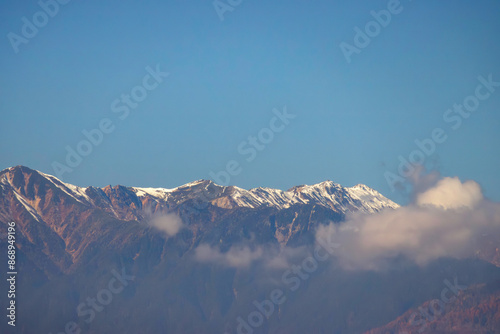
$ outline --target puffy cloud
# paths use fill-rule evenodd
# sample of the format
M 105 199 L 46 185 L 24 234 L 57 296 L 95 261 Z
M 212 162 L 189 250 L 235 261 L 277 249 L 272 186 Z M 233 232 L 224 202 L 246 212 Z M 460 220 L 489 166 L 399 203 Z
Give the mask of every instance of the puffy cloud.
M 268 247 L 265 252 L 264 263 L 267 268 L 280 270 L 289 268 L 293 264 L 299 261 L 301 261 L 306 257 L 311 255 L 311 251 L 305 246 L 295 247 L 296 248 L 288 247 L 284 247 L 280 249 Z
M 444 178 L 432 187 L 417 195 L 415 203 L 395 210 L 387 210 L 371 215 L 355 214 L 348 216 L 345 223 L 320 227 L 316 233 L 316 238 L 335 238 L 343 245 L 335 251 L 340 263 L 345 269 L 383 269 L 395 259 L 405 258 L 421 265 L 441 257 L 465 258 L 474 256 L 478 240 L 485 234 L 500 233 L 500 205 L 484 200 L 478 184 L 472 181 L 463 183 L 457 178 Z
M 475 181 L 469 181 L 462 183 L 457 177 L 453 178 L 446 177 L 439 181 L 436 186 L 418 195 L 416 200 L 418 205 L 433 205 L 447 209 L 452 208 L 467 207 L 472 208 L 483 199 L 480 187 Z
M 161 231 L 165 232 L 169 236 L 175 236 L 184 226 L 182 221 L 180 217 L 175 214 L 171 213 L 167 214 L 156 215 L 152 217 L 150 221 L 150 225 Z

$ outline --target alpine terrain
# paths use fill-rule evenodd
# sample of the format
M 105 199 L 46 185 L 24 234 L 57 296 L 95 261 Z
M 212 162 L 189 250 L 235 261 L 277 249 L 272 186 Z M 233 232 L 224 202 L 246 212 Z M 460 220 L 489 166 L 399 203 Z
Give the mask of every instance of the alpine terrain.
M 299 185 L 286 191 L 267 188 L 243 189 L 233 186 L 221 186 L 207 180 L 199 180 L 172 189 L 113 186 L 84 188 L 65 183 L 52 176 L 21 165 L 0 171 L 0 248 L 6 251 L 9 222 L 16 223 L 15 237 L 17 274 L 16 289 L 17 325 L 14 329 L 3 320 L 0 327 L 2 333 L 358 333 L 500 333 L 500 265 L 497 239 L 484 244 L 474 257 L 460 259 L 443 257 L 422 266 L 399 258 L 396 265 L 384 270 L 347 270 L 338 265 L 335 253 L 344 240 L 318 241 L 319 231 L 328 226 L 348 226 L 350 215 L 370 215 L 399 209 L 399 205 L 363 184 L 347 188 L 328 180 L 314 185 Z M 4 278 L 0 286 L 2 294 L 10 288 Z M 0 304 L 4 310 L 9 306 L 3 297 Z M 436 299 L 442 308 L 436 313 Z

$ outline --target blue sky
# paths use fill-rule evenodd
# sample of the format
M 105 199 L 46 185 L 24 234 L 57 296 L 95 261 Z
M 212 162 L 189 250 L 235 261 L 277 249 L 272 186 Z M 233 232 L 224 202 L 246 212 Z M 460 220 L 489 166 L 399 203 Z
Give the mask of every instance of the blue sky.
M 53 162 L 65 164 L 67 146 L 74 149 L 85 138 L 81 131 L 97 128 L 101 120 L 108 118 L 114 127 L 79 165 L 63 175 L 63 180 L 80 186 L 118 184 L 135 186 L 174 187 L 226 169 L 227 162 L 234 160 L 239 164 L 238 174 L 230 176 L 229 183 L 245 188 L 263 186 L 286 189 L 294 185 L 315 183 L 329 179 L 346 186 L 364 183 L 398 202 L 405 202 L 404 197 L 391 189 L 385 177 L 387 171 L 398 174 L 399 155 L 407 158 L 417 147 L 414 141 L 430 138 L 433 129 L 442 128 L 448 136 L 425 160 L 425 165 L 447 175 L 478 181 L 489 198 L 500 201 L 499 155 L 500 133 L 500 86 L 455 130 L 442 118 L 447 110 L 475 93 L 479 75 L 500 82 L 500 1 L 400 1 L 399 13 L 391 15 L 391 21 L 371 38 L 370 44 L 353 55 L 349 64 L 339 46 L 343 42 L 354 45 L 355 26 L 363 30 L 374 19 L 369 12 L 387 10 L 389 1 L 282 1 L 244 0 L 220 19 L 211 1 L 72 1 L 60 7 L 57 13 L 15 52 L 8 37 L 11 32 L 22 36 L 23 16 L 33 23 L 33 16 L 42 9 L 37 2 L 7 0 L 0 3 L 0 61 L 2 96 L 0 103 L 0 169 L 21 164 L 54 175 Z M 157 64 L 169 74 L 124 120 L 111 110 L 111 104 L 123 94 L 129 94 Z M 295 117 L 250 160 L 237 149 L 251 136 L 257 137 L 275 116 L 272 109 L 283 110 L 284 106 Z

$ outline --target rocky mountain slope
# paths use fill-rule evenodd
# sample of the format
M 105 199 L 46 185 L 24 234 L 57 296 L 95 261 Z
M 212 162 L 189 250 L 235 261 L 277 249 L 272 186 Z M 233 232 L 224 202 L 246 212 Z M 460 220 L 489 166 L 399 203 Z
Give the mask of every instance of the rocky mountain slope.
M 329 181 L 309 186 L 297 186 L 287 191 L 265 188 L 246 190 L 236 187 L 223 187 L 206 180 L 200 180 L 172 189 L 116 186 L 82 188 L 62 182 L 55 177 L 21 166 L 0 171 L 0 248 L 6 249 L 7 222 L 17 222 L 16 241 L 18 264 L 19 333 L 48 332 L 61 333 L 69 322 L 73 322 L 85 333 L 226 333 L 246 332 L 239 321 L 255 311 L 257 301 L 265 300 L 274 289 L 282 288 L 287 302 L 276 307 L 261 325 L 250 329 L 256 333 L 358 333 L 382 326 L 439 294 L 443 280 L 458 275 L 465 285 L 476 285 L 500 279 L 500 268 L 480 260 L 443 260 L 423 268 L 408 264 L 390 273 L 346 272 L 337 269 L 334 257 L 306 275 L 286 276 L 289 281 L 299 280 L 300 289 L 290 290 L 285 277 L 286 271 L 314 254 L 314 233 L 319 226 L 330 223 L 341 224 L 348 213 L 359 212 L 369 214 L 385 210 L 394 210 L 400 206 L 363 184 L 348 189 Z M 90 319 L 88 300 L 94 298 L 107 287 L 115 272 L 123 270 L 135 278 L 107 304 L 94 307 L 95 316 Z M 12 329 L 2 323 L 0 327 L 2 333 Z M 212 258 L 210 263 L 199 261 L 200 253 L 202 258 Z M 1 281 L 0 290 L 6 291 L 6 282 Z M 229 264 L 223 264 L 220 259 L 230 259 Z
M 214 234 L 208 224 L 227 216 L 228 223 L 234 224 L 237 230 L 227 229 L 226 233 L 237 233 L 236 239 L 224 239 L 227 244 L 239 241 L 246 230 L 266 228 L 264 240 L 273 239 L 286 243 L 291 242 L 302 232 L 306 226 L 297 225 L 298 230 L 289 228 L 286 219 L 280 220 L 281 216 L 287 217 L 291 213 L 302 213 L 312 217 L 321 212 L 319 220 L 340 221 L 347 212 L 374 212 L 387 208 L 398 208 L 397 204 L 384 197 L 374 190 L 362 185 L 349 188 L 344 188 L 330 181 L 311 186 L 300 186 L 287 191 L 265 188 L 257 188 L 248 191 L 237 187 L 223 187 L 206 180 L 199 180 L 173 189 L 155 188 L 139 188 L 120 186 L 99 188 L 93 187 L 82 188 L 62 182 L 53 176 L 18 165 L 0 172 L 0 218 L 1 222 L 16 221 L 27 242 L 26 247 L 42 247 L 42 253 L 51 257 L 52 265 L 64 272 L 73 266 L 95 240 L 94 236 L 97 231 L 109 233 L 114 229 L 125 227 L 141 230 L 149 228 L 148 223 L 154 216 L 173 212 L 179 215 L 188 227 L 191 247 L 199 242 L 196 237 L 211 238 L 201 233 Z M 255 220 L 252 225 L 235 224 L 237 219 L 230 221 L 229 217 L 236 216 L 253 216 Z M 274 226 L 263 226 L 258 222 L 273 220 Z M 297 222 L 303 219 L 302 215 L 297 215 L 292 221 Z M 308 223 L 310 229 L 318 222 L 313 220 Z M 32 257 L 37 258 L 45 255 L 35 252 Z M 121 229 L 114 238 L 122 234 Z
M 368 331 L 364 334 L 372 334 L 421 333 L 425 334 L 438 333 L 500 333 L 500 280 L 489 284 L 482 284 L 477 286 L 473 286 L 456 296 L 446 303 L 436 299 L 427 301 L 421 305 L 404 313 L 404 314 L 388 324 L 376 329 Z

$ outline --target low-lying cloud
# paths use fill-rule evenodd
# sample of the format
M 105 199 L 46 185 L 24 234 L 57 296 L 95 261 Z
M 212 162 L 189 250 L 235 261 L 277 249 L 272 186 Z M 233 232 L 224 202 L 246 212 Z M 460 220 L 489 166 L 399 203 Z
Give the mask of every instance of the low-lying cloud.
M 234 268 L 248 267 L 254 261 L 258 259 L 263 255 L 263 251 L 261 247 L 257 247 L 253 249 L 247 246 L 233 246 L 226 252 L 221 252 L 218 248 L 213 248 L 207 244 L 202 244 L 195 249 L 195 258 L 201 262 L 213 263 Z
M 251 247 L 242 243 L 231 247 L 228 251 L 223 252 L 216 247 L 212 247 L 207 244 L 202 244 L 195 249 L 195 259 L 200 262 L 212 264 L 216 264 L 228 267 L 237 268 L 247 268 L 256 262 L 260 263 L 266 268 L 272 270 L 280 270 L 289 267 L 292 262 L 302 258 L 308 254 L 307 246 L 293 248 L 289 247 L 281 247 L 269 244 Z
M 414 203 L 407 206 L 370 215 L 354 214 L 348 216 L 345 223 L 322 226 L 316 231 L 316 238 L 336 238 L 342 245 L 336 252 L 340 265 L 346 269 L 380 270 L 398 258 L 404 258 L 423 266 L 433 260 L 443 257 L 462 258 L 473 257 L 481 238 L 485 235 L 500 233 L 500 204 L 487 201 L 483 196 L 479 185 L 473 181 L 462 182 L 457 178 L 443 178 L 433 186 L 416 195 Z
M 394 210 L 389 209 L 375 214 L 365 214 L 357 213 L 348 215 L 345 222 L 322 225 L 316 230 L 316 242 L 320 245 L 322 240 L 335 241 L 336 246 L 332 255 L 338 259 L 338 264 L 343 268 L 349 270 L 382 270 L 392 265 L 396 261 L 409 261 L 422 266 L 443 257 L 460 259 L 475 257 L 478 249 L 483 247 L 484 236 L 500 236 L 500 203 L 494 203 L 484 198 L 479 185 L 473 181 L 462 182 L 457 178 L 440 178 L 433 174 L 418 178 L 424 183 L 414 185 L 418 190 L 414 195 L 413 203 Z M 257 261 L 262 267 L 272 270 L 279 270 L 290 267 L 294 263 L 308 255 L 311 251 L 310 245 L 294 248 L 268 244 L 264 245 L 250 245 L 248 242 L 233 246 L 228 250 L 223 252 L 217 247 L 212 247 L 207 244 L 202 244 L 195 249 L 195 259 L 200 262 L 220 265 L 233 268 L 247 268 Z
M 167 236 L 174 236 L 184 227 L 183 223 L 181 219 L 178 215 L 171 213 L 167 214 L 162 214 L 154 215 L 150 221 L 150 225 L 159 230 L 167 234 Z

